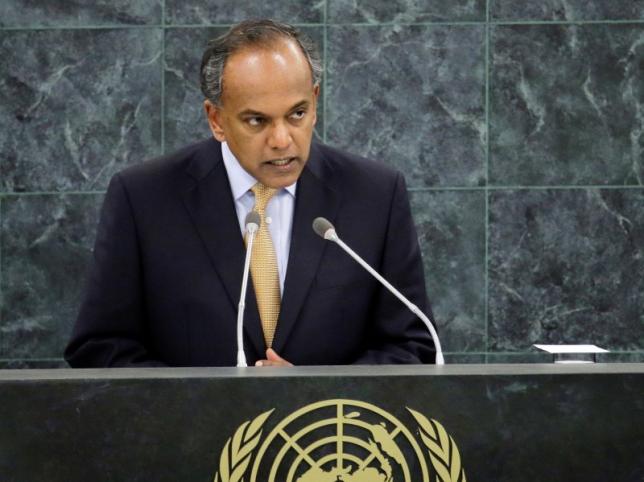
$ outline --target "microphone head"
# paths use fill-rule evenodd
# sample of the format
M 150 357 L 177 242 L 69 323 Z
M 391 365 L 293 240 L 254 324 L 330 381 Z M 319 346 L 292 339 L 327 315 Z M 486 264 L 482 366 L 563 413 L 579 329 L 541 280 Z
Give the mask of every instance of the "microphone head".
M 261 219 L 259 214 L 255 211 L 250 211 L 247 215 L 245 219 L 245 226 L 247 231 L 253 231 L 253 232 L 257 230 L 261 224 Z
M 333 234 L 335 234 L 335 229 L 333 225 L 325 218 L 321 217 L 317 217 L 313 222 L 313 230 L 321 237 L 325 239 L 330 239 Z

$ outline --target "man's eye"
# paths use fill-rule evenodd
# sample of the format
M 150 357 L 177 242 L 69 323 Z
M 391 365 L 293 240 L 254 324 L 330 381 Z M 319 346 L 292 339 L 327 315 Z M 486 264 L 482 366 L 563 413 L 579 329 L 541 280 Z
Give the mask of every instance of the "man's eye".
M 299 120 L 303 119 L 306 113 L 306 111 L 304 110 L 300 110 L 296 111 L 291 114 L 291 118 L 295 120 Z
M 250 126 L 255 127 L 261 126 L 263 122 L 263 119 L 260 117 L 251 117 L 246 119 L 246 121 Z

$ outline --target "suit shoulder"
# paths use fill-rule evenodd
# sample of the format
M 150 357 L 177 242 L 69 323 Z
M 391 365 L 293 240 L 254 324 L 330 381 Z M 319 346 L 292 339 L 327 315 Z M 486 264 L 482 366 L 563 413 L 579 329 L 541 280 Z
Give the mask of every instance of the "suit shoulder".
M 209 165 L 214 165 L 213 154 L 220 152 L 219 148 L 220 144 L 213 139 L 207 139 L 186 146 L 174 152 L 144 161 L 121 170 L 117 175 L 127 185 L 137 186 L 141 184 L 171 182 L 175 182 L 183 176 L 187 170 L 206 163 L 198 161 L 202 159 L 210 160 Z

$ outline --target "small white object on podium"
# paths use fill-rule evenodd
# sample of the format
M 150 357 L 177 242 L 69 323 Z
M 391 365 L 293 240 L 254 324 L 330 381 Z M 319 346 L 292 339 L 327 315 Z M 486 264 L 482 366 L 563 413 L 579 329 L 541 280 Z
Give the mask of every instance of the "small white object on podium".
M 553 363 L 596 363 L 596 357 L 598 353 L 607 353 L 610 351 L 594 345 L 588 344 L 573 344 L 559 345 L 537 344 L 532 345 L 541 350 L 553 354 Z M 560 356 L 565 355 L 575 355 L 573 354 L 584 355 L 592 355 L 592 360 L 576 359 L 561 359 Z

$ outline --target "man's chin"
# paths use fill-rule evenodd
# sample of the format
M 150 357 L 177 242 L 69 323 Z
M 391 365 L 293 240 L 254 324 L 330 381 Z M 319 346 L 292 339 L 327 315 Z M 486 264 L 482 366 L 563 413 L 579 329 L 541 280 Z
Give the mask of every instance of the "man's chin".
M 258 181 L 268 187 L 276 189 L 280 189 L 285 188 L 293 184 L 297 181 L 299 176 L 295 177 L 283 178 L 277 178 L 259 179 Z
M 279 189 L 287 187 L 295 183 L 301 174 L 303 167 L 298 163 L 293 162 L 289 169 L 284 169 L 280 167 L 272 166 L 264 170 L 261 176 L 258 176 L 258 181 L 267 186 L 272 188 Z

